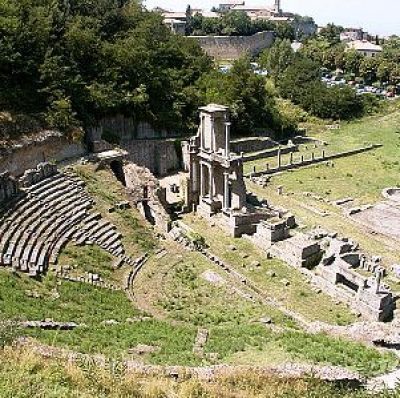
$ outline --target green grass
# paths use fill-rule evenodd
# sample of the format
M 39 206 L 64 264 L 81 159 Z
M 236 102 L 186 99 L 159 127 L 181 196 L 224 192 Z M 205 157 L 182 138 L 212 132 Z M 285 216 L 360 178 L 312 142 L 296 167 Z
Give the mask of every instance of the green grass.
M 111 280 L 116 279 L 116 272 L 113 270 L 112 265 L 114 260 L 112 255 L 111 255 L 97 245 L 76 246 L 73 244 L 68 244 L 63 250 L 58 259 L 58 265 L 70 265 L 77 271 L 80 273 L 99 273 L 103 279 Z
M 281 347 L 281 353 L 285 353 L 284 362 L 291 361 L 315 363 L 346 367 L 354 370 L 365 376 L 370 376 L 391 370 L 398 364 L 398 360 L 394 355 L 379 353 L 376 349 L 367 347 L 363 344 L 336 338 L 322 334 L 313 335 L 298 331 L 288 331 L 281 333 L 275 333 L 259 325 L 243 325 L 233 328 L 213 328 L 210 333 L 210 338 L 206 346 L 206 351 L 219 353 L 221 360 L 227 360 L 237 353 L 243 354 L 252 349 L 253 359 L 258 357 L 265 361 L 271 355 L 273 359 L 274 353 L 279 352 L 278 347 Z M 255 356 L 255 352 L 260 353 Z M 236 355 L 236 359 L 241 357 Z
M 278 339 L 279 344 L 295 358 L 313 362 L 314 363 L 323 363 L 350 368 L 357 371 L 365 376 L 370 376 L 388 371 L 397 366 L 399 362 L 395 355 L 386 353 L 379 353 L 376 349 L 367 347 L 360 343 L 348 341 L 323 334 L 310 335 L 302 332 L 284 332 Z
M 293 322 L 275 308 L 248 299 L 243 296 L 249 293 L 243 286 L 232 280 L 216 266 L 199 253 L 184 251 L 178 246 L 172 244 L 168 247 L 169 252 L 160 259 L 153 258 L 149 260 L 135 284 L 134 290 L 137 301 L 153 305 L 151 311 L 155 311 L 155 315 L 163 315 L 169 319 L 200 326 L 239 324 L 254 322 L 258 322 L 261 317 L 271 317 L 277 325 L 293 326 Z M 206 272 L 211 272 L 223 279 L 223 284 L 217 284 L 206 280 L 203 275 Z
M 201 365 L 201 359 L 195 356 L 192 351 L 197 329 L 189 325 L 173 325 L 168 322 L 153 320 L 143 320 L 132 324 L 124 322 L 118 325 L 95 325 L 85 328 L 78 328 L 70 332 L 45 331 L 40 333 L 40 340 L 48 344 L 56 344 L 76 351 L 93 354 L 102 354 L 108 357 L 121 358 L 129 357 L 128 350 L 140 344 L 159 347 L 159 351 L 140 357 L 133 357 L 153 364 L 166 365 Z
M 370 203 L 381 199 L 381 190 L 387 187 L 400 185 L 400 103 L 387 110 L 389 114 L 380 114 L 372 116 L 353 122 L 343 123 L 340 130 L 328 130 L 317 133 L 315 137 L 327 142 L 328 146 L 314 150 L 309 147 L 307 151 L 302 144 L 300 154 L 294 154 L 297 159 L 304 153 L 309 157 L 309 152 L 314 151 L 319 155 L 323 148 L 329 154 L 361 147 L 371 144 L 383 144 L 382 148 L 345 158 L 334 160 L 334 167 L 328 167 L 324 164 L 300 169 L 273 177 L 272 189 L 279 185 L 283 185 L 286 191 L 295 193 L 312 192 L 331 200 L 335 200 L 350 196 L 355 198 L 357 203 Z M 264 159 L 246 163 L 245 170 L 249 173 L 255 164 L 258 170 L 265 169 L 265 163 L 269 161 L 273 163 L 276 159 Z M 283 155 L 283 164 L 287 163 L 290 155 Z
M 276 259 L 268 259 L 266 255 L 249 241 L 245 239 L 234 239 L 218 227 L 210 227 L 206 221 L 193 215 L 186 215 L 184 221 L 193 229 L 204 237 L 211 250 L 216 253 L 254 282 L 270 297 L 276 299 L 288 309 L 296 311 L 311 321 L 318 320 L 334 324 L 348 324 L 354 321 L 355 317 L 345 305 L 335 305 L 331 298 L 323 294 L 318 294 L 311 289 L 305 277 L 297 270 Z M 261 266 L 252 268 L 251 263 L 255 260 L 259 261 Z M 280 282 L 283 278 L 290 282 L 290 286 L 285 286 Z M 229 245 L 233 245 L 238 249 L 234 252 L 228 249 Z M 275 277 L 269 276 L 269 272 L 275 272 Z M 241 257 L 247 255 L 246 259 Z
M 45 318 L 52 318 L 56 321 L 72 321 L 89 325 L 96 325 L 104 320 L 111 319 L 122 320 L 142 313 L 135 309 L 124 293 L 119 291 L 110 291 L 85 284 L 62 281 L 60 285 L 50 275 L 41 282 L 33 280 L 24 275 L 13 275 L 6 271 L 0 270 L 0 313 L 7 318 L 17 318 L 31 320 L 41 320 Z M 27 290 L 38 293 L 39 298 L 28 297 Z

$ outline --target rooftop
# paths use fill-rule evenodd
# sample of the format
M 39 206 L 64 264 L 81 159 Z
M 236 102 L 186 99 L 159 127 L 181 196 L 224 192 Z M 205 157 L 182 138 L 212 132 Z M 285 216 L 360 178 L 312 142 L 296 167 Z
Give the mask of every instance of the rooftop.
M 382 51 L 382 47 L 380 46 L 365 40 L 355 40 L 357 41 L 352 41 L 347 44 L 349 48 L 354 49 L 360 51 L 369 51 L 380 52 Z
M 201 111 L 204 111 L 209 113 L 220 112 L 226 112 L 229 108 L 225 106 L 217 104 L 207 104 L 209 105 L 200 108 Z

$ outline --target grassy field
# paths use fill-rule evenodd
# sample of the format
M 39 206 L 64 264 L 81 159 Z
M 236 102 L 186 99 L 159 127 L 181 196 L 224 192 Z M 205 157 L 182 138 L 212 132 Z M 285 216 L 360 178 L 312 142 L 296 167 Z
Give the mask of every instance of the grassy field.
M 135 283 L 134 292 L 138 307 L 145 306 L 142 308 L 160 318 L 180 321 L 198 326 L 217 325 L 225 325 L 258 322 L 261 317 L 271 317 L 280 326 L 293 326 L 293 322 L 276 309 L 251 300 L 245 295 L 250 293 L 235 281 L 230 279 L 216 266 L 199 253 L 187 251 L 175 243 L 166 243 L 167 252 L 160 258 L 154 257 L 149 260 Z M 212 277 L 221 278 L 216 282 L 211 282 L 205 279 L 208 272 Z
M 316 133 L 314 137 L 327 142 L 327 146 L 316 149 L 316 154 L 320 155 L 323 148 L 328 154 L 357 148 L 371 144 L 383 144 L 381 148 L 361 154 L 335 160 L 334 167 L 328 167 L 324 164 L 281 174 L 273 178 L 273 186 L 283 185 L 286 191 L 295 193 L 310 192 L 320 195 L 329 200 L 335 200 L 347 197 L 353 197 L 356 204 L 364 204 L 374 202 L 381 199 L 381 190 L 387 187 L 400 185 L 400 102 L 388 109 L 388 113 L 367 117 L 359 121 L 342 123 L 340 130 L 327 130 Z M 269 160 L 262 159 L 254 162 L 246 162 L 245 171 L 250 172 L 255 165 L 258 170 L 265 169 L 265 165 Z M 301 152 L 294 155 L 297 160 L 303 153 L 309 159 L 309 152 L 314 151 L 309 144 L 307 150 L 301 145 Z M 283 155 L 283 164 L 289 163 L 289 155 Z M 271 167 L 275 164 L 276 159 L 270 159 Z

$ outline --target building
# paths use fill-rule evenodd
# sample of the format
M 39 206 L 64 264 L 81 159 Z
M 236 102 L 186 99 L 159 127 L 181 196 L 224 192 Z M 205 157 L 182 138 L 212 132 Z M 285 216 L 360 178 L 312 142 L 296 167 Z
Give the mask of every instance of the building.
M 356 40 L 348 43 L 347 46 L 348 50 L 354 49 L 355 50 L 363 55 L 367 57 L 374 57 L 381 53 L 383 48 L 379 45 L 377 45 L 365 40 Z
M 223 0 L 223 1 L 219 3 L 219 7 L 218 8 L 220 12 L 225 12 L 231 10 L 233 7 L 243 5 L 245 4 L 244 0 Z
M 364 32 L 362 28 L 349 28 L 345 30 L 340 34 L 340 40 L 343 41 L 348 42 L 353 41 L 362 40 L 366 37 L 364 37 Z
M 170 28 L 173 33 L 178 34 L 185 35 L 186 31 L 186 20 L 182 20 L 170 18 L 164 18 L 164 24 Z

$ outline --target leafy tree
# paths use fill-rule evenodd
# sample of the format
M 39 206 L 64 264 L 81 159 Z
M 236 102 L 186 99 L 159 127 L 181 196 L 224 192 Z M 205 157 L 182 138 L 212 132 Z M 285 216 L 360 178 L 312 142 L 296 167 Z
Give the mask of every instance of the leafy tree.
M 308 58 L 301 56 L 297 56 L 292 63 L 283 74 L 277 83 L 282 97 L 292 100 L 296 104 L 301 104 L 305 88 L 312 83 L 319 82 L 320 77 L 319 66 L 320 65 Z
M 340 26 L 336 26 L 335 24 L 331 23 L 326 26 L 326 27 L 322 28 L 319 34 L 322 38 L 329 42 L 330 45 L 334 45 L 339 43 L 340 41 L 340 33 L 344 31 L 344 28 Z
M 46 126 L 73 130 L 78 124 L 84 126 L 91 125 L 104 116 L 122 113 L 138 121 L 142 120 L 150 122 L 153 126 L 185 133 L 193 131 L 197 108 L 201 100 L 198 94 L 197 82 L 202 75 L 212 69 L 211 59 L 205 55 L 197 43 L 171 33 L 163 23 L 160 15 L 144 10 L 139 3 L 133 0 L 19 0 L 0 0 L 0 105 L 2 109 L 38 115 Z
M 222 15 L 221 21 L 223 28 L 222 33 L 225 35 L 250 35 L 254 33 L 251 20 L 249 16 L 245 12 L 241 11 L 232 11 Z
M 344 70 L 348 73 L 352 73 L 356 76 L 360 75 L 359 74 L 361 63 L 363 59 L 363 55 L 357 51 L 353 49 L 350 49 L 350 50 L 344 53 Z
M 291 42 L 287 39 L 277 39 L 271 48 L 264 51 L 260 56 L 260 65 L 268 70 L 269 73 L 276 79 L 280 77 L 281 75 L 293 61 L 295 54 L 291 46 Z
M 377 76 L 377 72 L 379 64 L 379 60 L 377 58 L 369 57 L 364 57 L 361 62 L 359 71 L 360 75 L 366 82 L 370 84 L 376 81 Z
M 265 79 L 255 74 L 251 67 L 250 60 L 245 57 L 235 62 L 230 72 L 226 74 L 222 74 L 216 70 L 203 78 L 200 86 L 203 93 L 204 103 L 214 102 L 221 103 L 230 107 L 233 126 L 233 132 L 237 134 L 249 134 L 257 128 L 271 128 L 278 127 L 273 123 L 275 122 L 274 111 L 275 103 L 274 96 L 266 90 Z

